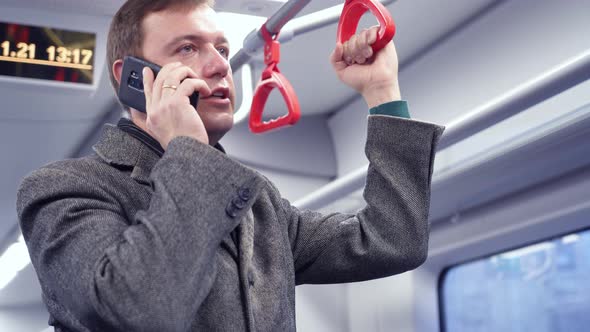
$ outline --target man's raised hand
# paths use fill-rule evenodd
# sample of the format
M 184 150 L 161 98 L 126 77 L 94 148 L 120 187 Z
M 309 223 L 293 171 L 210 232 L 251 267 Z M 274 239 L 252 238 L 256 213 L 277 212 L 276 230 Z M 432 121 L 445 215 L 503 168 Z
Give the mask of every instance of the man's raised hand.
M 396 51 L 393 43 L 389 43 L 374 55 L 371 45 L 376 41 L 379 27 L 372 27 L 361 32 L 353 36 L 343 44 L 337 43 L 336 47 L 331 56 L 330 61 L 340 80 L 360 93 L 364 98 L 370 108 L 387 102 L 401 99 L 398 80 L 398 60 Z

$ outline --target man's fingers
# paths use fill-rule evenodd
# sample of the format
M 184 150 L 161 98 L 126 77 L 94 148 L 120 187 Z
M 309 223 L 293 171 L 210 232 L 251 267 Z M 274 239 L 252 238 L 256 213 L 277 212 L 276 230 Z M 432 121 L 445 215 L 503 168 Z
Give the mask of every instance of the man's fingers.
M 186 66 L 182 66 L 172 70 L 164 79 L 164 83 L 163 87 L 162 96 L 165 97 L 174 95 L 176 91 L 183 81 L 187 79 L 193 78 L 197 78 L 196 73 L 190 68 Z
M 373 27 L 368 30 L 368 36 L 367 41 L 368 45 L 371 45 L 375 43 L 377 39 L 378 33 L 378 32 L 380 28 L 379 26 L 375 26 L 377 27 Z
M 175 62 L 166 65 L 161 68 L 153 83 L 152 87 L 151 102 L 158 103 L 162 96 L 164 81 L 171 71 L 176 68 L 177 68 L 183 65 L 179 62 Z
M 151 104 L 152 96 L 152 91 L 154 80 L 154 75 L 152 71 L 149 67 L 144 67 L 142 71 L 143 81 L 144 92 L 146 103 L 146 113 L 147 111 L 147 107 Z
M 344 43 L 343 57 L 346 63 L 349 65 L 356 63 L 360 64 L 364 64 L 369 59 L 373 56 L 373 51 L 371 46 L 376 40 L 378 35 L 379 27 L 372 27 L 352 36 L 348 41 Z
M 211 96 L 211 90 L 205 81 L 201 80 L 202 79 L 186 78 L 180 85 L 177 90 L 178 94 L 185 97 L 189 97 L 195 92 L 199 92 L 201 96 Z
M 347 65 L 344 60 L 343 58 L 344 48 L 343 44 L 337 42 L 336 46 L 331 55 L 330 60 L 332 64 L 337 71 L 341 70 L 347 67 Z
M 343 61 L 342 57 L 343 53 L 343 45 L 339 43 L 337 43 L 330 57 L 330 59 L 331 63 L 335 64 L 338 62 L 339 62 Z
M 367 62 L 374 54 L 371 45 L 375 43 L 378 37 L 379 26 L 368 28 L 359 33 L 354 35 L 342 45 L 342 54 L 336 54 L 336 49 L 333 53 L 331 59 L 334 64 L 336 57 L 342 58 L 347 65 L 353 65 L 354 63 L 363 64 Z
M 371 47 L 367 44 L 367 41 L 368 33 L 366 29 L 359 34 L 355 44 L 354 57 L 355 61 L 360 64 L 364 64 L 369 56 L 367 48 Z
M 368 47 L 368 30 L 366 29 L 359 34 L 357 39 L 356 46 L 359 50 L 363 50 L 367 45 Z
M 188 78 L 198 78 L 197 74 L 189 67 L 185 66 L 180 63 L 173 63 L 163 67 L 156 78 L 155 84 L 153 86 L 152 101 L 157 103 L 163 98 L 167 98 L 175 94 L 176 91 L 183 81 Z
M 181 84 L 185 79 L 190 78 L 198 78 L 198 77 L 194 71 L 189 67 L 185 66 L 181 66 L 172 70 L 165 78 L 164 76 L 164 83 L 170 85 L 175 85 L 177 86 Z
M 355 46 L 357 37 L 358 36 L 354 35 L 344 44 L 344 54 L 343 54 L 345 62 L 349 65 L 352 65 L 354 62 L 354 58 Z

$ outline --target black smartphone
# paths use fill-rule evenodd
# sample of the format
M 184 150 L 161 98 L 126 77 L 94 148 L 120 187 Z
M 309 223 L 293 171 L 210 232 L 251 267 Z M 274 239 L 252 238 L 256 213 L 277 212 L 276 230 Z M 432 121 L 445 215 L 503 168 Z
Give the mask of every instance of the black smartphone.
M 120 102 L 124 105 L 135 109 L 144 113 L 146 113 L 146 109 L 142 71 L 144 67 L 149 67 L 154 73 L 154 77 L 156 77 L 161 68 L 160 66 L 136 57 L 130 56 L 126 56 L 124 59 L 121 80 L 121 84 L 119 84 L 119 91 L 118 95 Z M 196 109 L 198 104 L 199 95 L 196 91 L 189 99 L 192 106 Z

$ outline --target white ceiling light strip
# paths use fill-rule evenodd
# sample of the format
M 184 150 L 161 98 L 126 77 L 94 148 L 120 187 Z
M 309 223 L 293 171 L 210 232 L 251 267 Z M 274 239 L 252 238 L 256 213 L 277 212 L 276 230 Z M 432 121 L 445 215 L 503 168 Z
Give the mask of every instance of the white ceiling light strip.
M 241 67 L 242 77 L 242 102 L 240 108 L 235 112 L 234 117 L 234 124 L 238 124 L 242 122 L 248 118 L 250 111 L 253 98 L 253 86 L 252 82 L 253 78 L 252 73 L 252 66 L 248 63 Z
M 30 263 L 30 258 L 23 236 L 21 235 L 16 243 L 12 244 L 4 253 L 0 258 L 0 267 L 2 267 L 0 271 L 0 290 L 6 287 L 17 275 L 24 268 Z

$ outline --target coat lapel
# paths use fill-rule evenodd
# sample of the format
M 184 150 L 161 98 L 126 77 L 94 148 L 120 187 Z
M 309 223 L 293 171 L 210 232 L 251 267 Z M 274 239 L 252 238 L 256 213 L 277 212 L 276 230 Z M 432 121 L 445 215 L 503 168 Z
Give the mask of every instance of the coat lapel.
M 108 124 L 103 127 L 103 131 L 99 140 L 93 147 L 93 150 L 106 162 L 115 167 L 124 167 L 133 168 L 131 175 L 133 179 L 140 183 L 149 185 L 150 182 L 149 177 L 152 169 L 159 159 L 158 155 L 141 142 L 113 125 Z
M 118 128 L 118 127 L 111 124 L 106 124 L 103 128 L 99 141 L 93 146 L 93 150 L 106 162 L 116 167 L 133 167 L 131 177 L 139 183 L 150 185 L 149 177 L 153 168 L 160 158 L 155 152 L 142 142 Z M 224 149 L 218 142 L 214 147 L 225 154 Z
M 248 318 L 249 330 L 254 331 L 254 325 L 251 301 L 248 299 L 250 292 L 250 288 L 254 281 L 254 276 L 252 264 L 254 245 L 254 221 L 252 209 L 249 209 L 238 227 L 239 231 L 239 273 L 242 292 L 246 298 L 244 302 Z
M 254 224 L 253 213 L 250 208 L 245 215 L 244 218 L 238 227 L 239 229 L 239 262 L 241 267 L 244 267 L 244 270 L 251 265 L 253 255 L 254 239 Z M 245 277 L 249 277 L 246 274 Z M 245 278 L 246 280 L 249 278 Z

